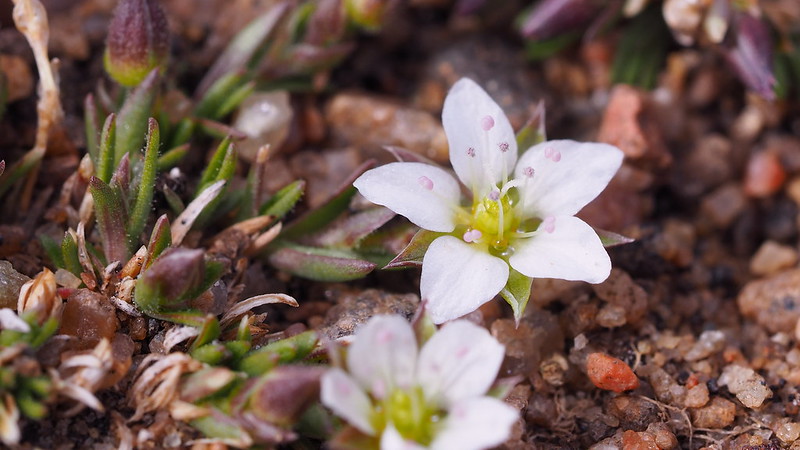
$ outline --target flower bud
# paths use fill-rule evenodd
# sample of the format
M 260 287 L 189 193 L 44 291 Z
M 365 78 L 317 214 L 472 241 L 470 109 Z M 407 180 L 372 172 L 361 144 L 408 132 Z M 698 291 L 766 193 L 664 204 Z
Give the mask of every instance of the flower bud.
M 294 424 L 308 407 L 319 398 L 320 386 L 320 378 L 325 371 L 323 367 L 292 365 L 278 366 L 266 374 L 249 382 L 247 387 L 241 391 L 232 404 L 237 405 L 246 404 L 244 411 L 251 412 L 250 419 L 283 427 L 288 427 Z
M 107 72 L 112 78 L 122 85 L 130 87 L 138 85 L 148 73 L 157 67 L 163 67 L 167 60 L 169 47 L 169 34 L 166 16 L 157 0 L 121 0 L 117 7 L 109 28 L 106 49 L 104 56 L 104 65 Z
M 728 61 L 745 85 L 766 99 L 772 101 L 775 97 L 774 89 L 776 82 L 772 67 L 772 41 L 768 27 L 764 21 L 747 13 L 739 13 L 736 18 L 735 39 L 732 43 L 723 47 L 723 51 Z
M 391 0 L 346 0 L 345 5 L 349 20 L 359 26 L 369 30 L 377 30 L 382 25 L 385 11 L 387 10 Z
M 205 277 L 205 270 L 204 251 L 197 249 L 176 248 L 163 253 L 140 278 L 136 285 L 135 297 L 137 305 L 148 311 L 161 311 L 164 307 L 171 308 L 179 308 L 186 307 L 185 301 L 189 299 L 203 284 Z
M 594 0 L 543 0 L 537 4 L 523 22 L 522 33 L 523 37 L 542 40 L 555 37 L 584 28 L 595 19 L 605 6 L 602 2 Z

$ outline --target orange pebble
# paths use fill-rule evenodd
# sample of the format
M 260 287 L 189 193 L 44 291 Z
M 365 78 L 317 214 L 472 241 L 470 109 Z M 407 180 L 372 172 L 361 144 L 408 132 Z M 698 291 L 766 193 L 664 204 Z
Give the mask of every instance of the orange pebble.
M 639 380 L 628 365 L 619 359 L 613 357 L 603 353 L 593 353 L 588 355 L 587 360 L 587 373 L 590 379 L 595 386 L 601 389 L 608 390 L 619 393 L 639 387 Z

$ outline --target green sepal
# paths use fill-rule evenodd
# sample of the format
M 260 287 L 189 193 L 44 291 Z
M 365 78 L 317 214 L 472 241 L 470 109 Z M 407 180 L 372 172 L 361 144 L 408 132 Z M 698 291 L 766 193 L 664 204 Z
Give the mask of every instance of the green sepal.
M 509 278 L 505 286 L 500 293 L 505 300 L 512 308 L 517 325 L 524 312 L 530 296 L 533 279 L 520 273 L 509 266 Z
M 191 357 L 206 364 L 213 365 L 217 365 L 230 357 L 230 353 L 224 345 L 219 343 L 209 343 L 193 349 L 190 352 Z
M 604 230 L 597 228 L 593 228 L 598 235 L 604 247 L 608 248 L 624 244 L 633 243 L 635 239 L 619 234 L 610 231 Z
M 383 269 L 390 269 L 410 267 L 421 267 L 424 256 L 429 246 L 437 238 L 448 234 L 447 233 L 435 232 L 427 230 L 421 229 L 414 236 L 406 247 L 391 261 Z

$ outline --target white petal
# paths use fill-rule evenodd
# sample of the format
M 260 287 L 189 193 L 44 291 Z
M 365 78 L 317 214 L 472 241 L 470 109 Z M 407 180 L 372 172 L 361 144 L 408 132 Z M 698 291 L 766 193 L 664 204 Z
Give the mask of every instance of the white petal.
M 477 195 L 483 197 L 497 183 L 502 181 L 505 173 L 510 179 L 517 159 L 517 145 L 513 130 L 504 112 L 485 91 L 470 79 L 462 78 L 451 88 L 444 102 L 442 117 L 443 126 L 448 140 L 451 163 L 461 181 Z M 482 123 L 489 116 L 495 124 L 486 132 Z
M 509 260 L 511 266 L 524 275 L 535 278 L 555 278 L 567 280 L 579 280 L 591 283 L 599 283 L 605 280 L 610 273 L 611 267 L 610 259 L 597 234 L 590 226 L 578 218 L 570 216 L 555 216 L 553 224 L 553 231 L 550 233 L 540 228 L 533 237 L 514 241 L 515 252 Z
M 406 217 L 417 226 L 431 231 L 448 232 L 455 228 L 454 215 L 454 208 L 459 205 L 460 189 L 458 182 L 444 170 L 431 165 L 413 162 L 395 162 L 372 169 L 361 175 L 353 184 L 363 196 L 373 203 L 384 206 Z
M 357 332 L 355 339 L 349 349 L 347 358 L 348 370 L 359 383 L 377 398 L 382 398 L 390 392 L 394 387 L 409 388 L 413 382 L 418 350 L 418 345 L 413 331 L 409 323 L 400 316 L 392 316 L 381 315 L 372 318 L 361 328 Z
M 479 397 L 460 401 L 451 408 L 442 428 L 437 434 L 430 446 L 431 450 L 447 450 L 451 449 L 468 450 L 480 450 L 494 447 L 504 442 L 510 437 L 511 429 L 519 417 L 519 413 L 512 407 L 497 399 L 489 397 Z
M 504 356 L 504 347 L 483 328 L 464 320 L 459 320 L 446 325 L 429 339 L 421 351 L 417 371 L 417 382 L 423 389 L 428 399 L 439 404 L 450 405 L 462 399 L 484 395 L 495 380 Z
M 468 244 L 462 240 L 452 236 L 442 236 L 432 242 L 423 259 L 420 287 L 422 300 L 428 302 L 427 307 L 433 321 L 438 324 L 456 318 L 473 311 L 496 296 L 507 282 L 509 269 L 506 262 L 482 250 L 480 246 L 473 244 Z
M 406 440 L 405 440 L 391 423 L 385 429 L 382 434 L 380 442 L 380 450 L 422 450 L 426 448 L 415 442 Z
M 521 195 L 527 218 L 533 216 L 543 218 L 547 216 L 574 215 L 589 202 L 602 192 L 621 165 L 623 154 L 618 148 L 607 144 L 595 143 L 583 143 L 567 140 L 555 140 L 541 143 L 531 148 L 522 155 L 516 169 L 515 178 L 521 181 Z M 527 169 L 533 169 L 533 176 L 529 178 L 524 174 Z
M 375 432 L 370 422 L 370 418 L 372 407 L 370 400 L 358 384 L 343 371 L 337 368 L 333 368 L 326 372 L 321 379 L 321 400 L 323 404 L 332 410 L 339 416 L 343 418 L 350 424 L 364 433 L 371 435 Z

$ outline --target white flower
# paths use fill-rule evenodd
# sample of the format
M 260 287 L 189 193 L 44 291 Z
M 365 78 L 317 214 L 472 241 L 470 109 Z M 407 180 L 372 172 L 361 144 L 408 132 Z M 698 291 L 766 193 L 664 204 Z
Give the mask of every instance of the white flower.
M 600 283 L 608 277 L 611 267 L 610 260 L 598 236 L 592 228 L 574 215 L 603 190 L 621 165 L 623 153 L 612 145 L 561 140 L 544 142 L 530 148 L 518 159 L 517 144 L 511 125 L 501 109 L 479 86 L 469 79 L 461 79 L 451 89 L 445 101 L 442 118 L 449 145 L 451 163 L 458 178 L 472 193 L 471 205 L 461 206 L 461 186 L 448 172 L 428 164 L 407 162 L 391 163 L 365 172 L 353 185 L 371 202 L 388 207 L 423 229 L 447 234 L 434 240 L 428 248 L 422 263 L 421 295 L 435 323 L 440 323 L 467 314 L 497 295 L 509 280 L 510 268 L 529 278 L 544 277 Z
M 495 379 L 503 359 L 505 349 L 484 329 L 466 321 L 455 321 L 445 326 L 431 337 L 419 351 L 412 327 L 400 316 L 375 316 L 359 330 L 348 351 L 347 362 L 349 373 L 337 368 L 329 370 L 321 380 L 321 401 L 362 433 L 380 438 L 380 450 L 396 450 L 417 448 L 475 450 L 493 447 L 505 441 L 518 417 L 517 411 L 500 400 L 485 395 Z

